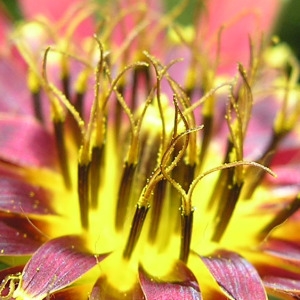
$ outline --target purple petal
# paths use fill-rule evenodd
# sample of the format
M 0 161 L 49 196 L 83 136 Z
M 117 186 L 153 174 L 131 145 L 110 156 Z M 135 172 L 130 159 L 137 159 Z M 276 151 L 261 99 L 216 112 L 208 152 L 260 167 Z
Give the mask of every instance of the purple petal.
M 0 120 L 0 142 L 1 146 L 0 151 L 0 159 L 22 166 L 35 167 L 54 167 L 56 162 L 56 153 L 54 140 L 50 133 L 37 122 L 33 119 L 13 116 L 9 115 L 1 115 Z
M 256 300 L 267 299 L 267 297 L 260 276 L 254 267 L 246 260 L 235 253 L 227 251 L 220 251 L 209 257 L 200 257 L 218 284 L 226 295 L 231 299 L 253 300 L 253 294 Z
M 31 228 L 30 232 L 24 225 L 23 229 L 20 225 L 22 229 L 18 228 L 14 228 L 10 226 L 3 222 L 0 222 L 0 256 L 4 256 L 15 255 L 13 256 L 22 255 L 30 255 L 38 249 L 42 243 L 41 239 L 37 233 L 33 232 L 34 228 Z M 16 226 L 18 222 L 18 219 L 14 219 L 14 224 Z
M 266 288 L 276 293 L 283 294 L 287 294 L 293 297 L 294 298 L 298 299 L 300 295 L 300 280 L 290 279 L 291 278 L 286 278 L 271 276 L 266 276 L 263 281 Z
M 2 112 L 21 115 L 33 115 L 32 102 L 30 98 L 30 94 L 27 87 L 25 78 L 26 76 L 26 71 L 22 69 L 20 61 L 15 60 L 15 57 L 8 57 L 5 59 L 0 59 L 0 95 L 1 93 L 0 102 L 0 111 Z
M 269 182 L 275 185 L 282 185 L 291 186 L 293 185 L 297 187 L 297 189 L 300 184 L 300 173 L 299 168 L 300 170 L 300 166 L 299 162 L 296 166 L 296 164 L 285 165 L 285 166 L 272 167 L 272 171 L 278 176 L 275 179 L 272 175 L 267 177 L 268 181 Z
M 85 249 L 82 247 L 83 241 L 79 237 L 73 236 L 64 236 L 50 241 L 41 246 L 24 268 L 20 293 L 24 293 L 33 298 L 37 297 L 37 298 L 41 299 L 48 295 L 69 285 L 79 278 L 98 263 L 103 258 L 97 258 L 95 255 L 87 253 Z
M 297 264 L 300 264 L 300 245 L 294 242 L 286 241 L 278 239 L 268 239 L 262 246 L 262 250 L 267 253 L 272 255 Z
M 141 283 L 142 289 L 145 295 L 147 300 L 154 300 L 159 299 L 163 300 L 174 299 L 180 299 L 191 300 L 202 299 L 198 283 L 194 275 L 182 262 L 178 261 L 176 264 L 172 274 L 170 274 L 173 279 L 167 280 L 166 278 L 162 279 L 156 278 L 146 273 L 146 271 L 141 268 L 139 270 L 139 278 Z
M 8 178 L 0 178 L 0 210 L 7 213 L 28 214 L 41 215 L 50 214 L 54 214 L 53 210 L 49 206 L 49 196 L 46 191 L 41 189 L 25 183 L 19 180 L 6 177 Z

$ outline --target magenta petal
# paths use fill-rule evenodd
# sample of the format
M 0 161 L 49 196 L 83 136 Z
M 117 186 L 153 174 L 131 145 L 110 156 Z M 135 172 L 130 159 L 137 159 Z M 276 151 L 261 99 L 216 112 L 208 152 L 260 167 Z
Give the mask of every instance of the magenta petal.
M 14 58 L 16 57 L 0 57 L 0 113 L 9 113 L 13 115 L 33 115 L 32 101 L 26 84 L 26 80 L 24 80 L 26 73 L 21 67 L 21 63 Z M 6 43 L 6 48 L 8 48 L 7 45 L 7 40 Z M 1 35 L 0 42 L 2 37 Z
M 154 277 L 148 274 L 141 267 L 139 270 L 139 278 L 141 283 L 142 289 L 145 295 L 147 300 L 154 300 L 159 299 L 163 300 L 174 299 L 180 299 L 191 300 L 202 299 L 200 291 L 199 286 L 195 277 L 191 271 L 182 262 L 178 261 L 173 271 L 174 274 L 171 274 L 172 279 L 169 281 L 165 279 L 163 280 Z
M 54 213 L 53 212 L 47 203 L 50 203 L 49 199 L 49 195 L 43 190 L 25 183 L 19 180 L 10 178 L 0 178 L 0 211 L 9 213 L 26 214 L 42 215 Z
M 227 251 L 219 251 L 212 256 L 208 257 L 200 257 L 218 284 L 226 295 L 231 299 L 253 300 L 253 294 L 256 300 L 267 299 L 266 293 L 263 286 L 261 278 L 255 268 L 245 259 L 235 253 Z
M 25 294 L 33 298 L 36 297 L 42 298 L 51 293 L 71 284 L 98 263 L 100 259 L 95 256 L 95 255 L 87 253 L 82 246 L 83 242 L 79 237 L 73 236 L 64 236 L 50 241 L 41 246 L 24 268 L 22 279 L 23 279 L 21 287 Z
M 33 0 L 21 0 L 20 3 L 23 12 L 27 18 L 30 18 L 35 17 L 40 14 L 46 15 L 49 19 L 54 20 L 58 20 L 63 17 L 63 16 L 72 6 L 77 4 L 81 2 L 81 1 L 68 0 L 54 1 L 45 0 L 41 0 L 37 2 Z
M 300 280 L 290 279 L 291 278 L 286 278 L 271 276 L 266 276 L 264 279 L 264 283 L 266 288 L 276 293 L 283 294 L 287 294 L 293 297 L 293 298 L 298 299 L 300 295 Z
M 300 264 L 300 245 L 294 242 L 286 241 L 278 239 L 268 239 L 262 246 L 262 250 L 267 253 L 272 255 L 297 264 Z
M 30 255 L 36 251 L 40 247 L 41 243 L 34 234 L 29 231 L 25 230 L 20 230 L 19 228 L 15 228 L 8 226 L 5 222 L 0 222 L 0 256 L 11 255 Z
M 0 142 L 1 146 L 0 151 L 0 159 L 4 160 L 17 165 L 33 167 L 51 167 L 55 166 L 56 158 L 56 153 L 54 140 L 50 133 L 37 122 L 35 119 L 18 117 L 10 115 L 0 115 Z

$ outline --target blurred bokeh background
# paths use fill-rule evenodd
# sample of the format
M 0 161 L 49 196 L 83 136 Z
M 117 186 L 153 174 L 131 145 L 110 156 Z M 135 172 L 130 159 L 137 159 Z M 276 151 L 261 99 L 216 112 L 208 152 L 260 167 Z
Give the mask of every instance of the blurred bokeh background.
M 275 28 L 275 33 L 279 36 L 281 40 L 287 42 L 292 48 L 296 55 L 300 58 L 300 0 L 281 0 L 284 2 L 284 6 L 277 24 Z M 22 19 L 22 15 L 19 9 L 18 4 L 18 0 L 0 0 L 7 11 L 14 20 L 18 20 Z M 191 22 L 193 13 L 191 13 L 195 11 L 197 5 L 199 5 L 199 0 L 190 0 L 187 8 L 183 14 L 178 18 L 178 22 L 183 24 L 187 24 Z M 178 0 L 164 0 L 163 2 L 165 5 L 166 9 L 169 9 L 175 5 L 178 4 Z M 98 0 L 99 2 L 108 0 Z

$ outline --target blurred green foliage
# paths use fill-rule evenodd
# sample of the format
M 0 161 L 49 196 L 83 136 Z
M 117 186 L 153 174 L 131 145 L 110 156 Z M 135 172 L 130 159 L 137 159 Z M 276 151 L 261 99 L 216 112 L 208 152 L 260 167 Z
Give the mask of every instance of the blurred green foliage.
M 12 19 L 16 20 L 20 20 L 22 17 L 21 11 L 20 11 L 18 3 L 18 0 L 0 0 L 9 13 L 12 18 Z
M 287 1 L 286 5 L 279 20 L 276 28 L 275 29 L 275 33 L 279 36 L 282 41 L 287 42 L 291 46 L 295 53 L 300 60 L 300 37 L 299 39 L 300 33 L 300 0 L 291 0 Z

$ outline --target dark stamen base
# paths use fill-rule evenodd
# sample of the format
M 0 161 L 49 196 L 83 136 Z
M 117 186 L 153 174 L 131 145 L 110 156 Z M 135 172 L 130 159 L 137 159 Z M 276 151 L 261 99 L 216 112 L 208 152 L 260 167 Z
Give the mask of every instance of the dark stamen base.
M 151 213 L 151 224 L 149 232 L 148 239 L 150 243 L 155 243 L 155 242 L 158 232 L 160 222 L 162 213 L 162 207 L 164 202 L 164 198 L 166 193 L 167 182 L 165 181 L 159 181 L 154 191 L 152 208 Z
M 90 180 L 91 188 L 90 192 L 91 198 L 91 204 L 92 208 L 97 208 L 98 204 L 98 200 L 99 188 L 101 186 L 101 182 L 100 173 L 103 163 L 103 147 L 99 148 L 100 147 L 93 147 L 92 152 L 92 157 L 90 171 Z
M 273 229 L 284 222 L 296 212 L 297 212 L 300 207 L 300 195 L 298 195 L 289 205 L 279 212 L 271 222 L 265 226 L 261 233 L 264 237 L 265 236 Z
M 123 228 L 127 212 L 127 209 L 130 199 L 131 190 L 135 171 L 136 169 L 136 165 L 130 164 L 128 166 L 127 162 L 123 171 L 123 175 L 121 181 L 118 195 L 118 199 L 116 211 L 116 218 L 115 222 L 116 230 L 120 232 Z
M 33 104 L 35 117 L 42 123 L 43 123 L 44 119 L 43 117 L 41 104 L 41 100 L 40 89 L 39 91 L 34 92 L 33 91 L 31 95 L 32 95 Z
M 183 212 L 182 211 L 181 218 L 181 239 L 180 256 L 180 260 L 184 262 L 185 263 L 187 263 L 190 250 L 190 247 L 192 235 L 193 221 L 193 211 L 192 211 L 187 215 Z
M 139 238 L 147 213 L 150 207 L 148 206 L 137 206 L 133 220 L 128 240 L 125 249 L 123 253 L 123 257 L 124 259 L 129 260 L 133 252 Z
M 212 239 L 213 241 L 218 242 L 220 241 L 228 225 L 233 213 L 240 195 L 242 184 L 240 185 L 237 184 L 227 185 L 228 189 L 228 193 L 226 193 L 227 197 L 221 202 L 216 215 L 217 215 L 217 222 L 215 230 Z
M 80 209 L 81 223 L 81 224 L 84 229 L 88 229 L 88 220 L 89 200 L 89 186 L 90 188 L 89 181 L 89 174 L 90 164 L 82 164 L 84 165 L 79 164 L 78 167 L 78 193 Z
M 59 161 L 64 181 L 66 188 L 70 189 L 71 187 L 71 182 L 70 178 L 69 169 L 68 159 L 66 147 L 65 142 L 64 121 L 54 121 L 54 129 L 58 154 Z

